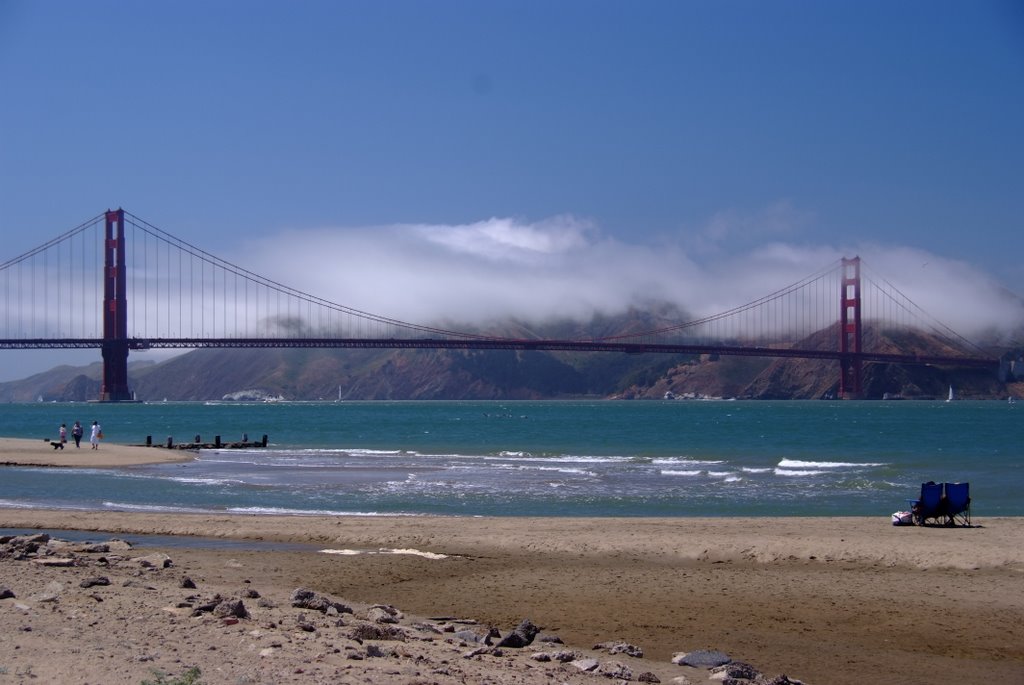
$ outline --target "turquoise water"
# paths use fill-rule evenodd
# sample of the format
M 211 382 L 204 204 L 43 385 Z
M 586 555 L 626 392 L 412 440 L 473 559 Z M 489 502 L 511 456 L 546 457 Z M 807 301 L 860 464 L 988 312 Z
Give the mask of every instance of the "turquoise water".
M 998 402 L 714 402 L 664 401 L 658 402 L 561 401 L 555 402 L 359 402 L 287 403 L 32 404 L 0 406 L 0 435 L 40 439 L 55 435 L 59 423 L 101 421 L 108 442 L 140 444 L 150 435 L 156 443 L 189 441 L 198 433 L 204 440 L 270 437 L 267 450 L 204 450 L 194 462 L 117 470 L 16 468 L 0 469 L 0 507 L 60 507 L 76 509 L 272 513 L 599 516 L 868 515 L 885 517 L 906 506 L 924 481 L 970 481 L 974 515 L 1024 515 L 1021 499 L 1024 406 Z

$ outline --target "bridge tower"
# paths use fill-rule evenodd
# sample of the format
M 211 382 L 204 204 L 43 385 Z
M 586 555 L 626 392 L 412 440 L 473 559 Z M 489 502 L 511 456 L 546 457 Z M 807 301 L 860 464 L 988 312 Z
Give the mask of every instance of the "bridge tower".
M 862 362 L 860 356 L 862 349 L 861 287 L 860 270 L 860 256 L 848 259 L 842 258 L 842 275 L 840 301 L 840 379 L 839 395 L 844 399 L 859 399 L 862 395 Z
M 126 270 L 124 214 L 123 209 L 107 211 L 105 215 L 103 330 L 102 356 L 104 363 L 103 380 L 100 401 L 107 402 L 132 401 L 132 395 L 128 387 L 127 365 L 129 350 L 129 343 L 127 331 Z

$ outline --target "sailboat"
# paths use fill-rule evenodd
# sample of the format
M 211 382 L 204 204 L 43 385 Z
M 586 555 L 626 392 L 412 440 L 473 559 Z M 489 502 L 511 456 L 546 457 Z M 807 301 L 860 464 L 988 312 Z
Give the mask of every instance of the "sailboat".
M 949 402 L 954 400 L 955 399 L 954 390 L 952 385 L 950 385 L 949 388 L 948 396 L 946 401 Z

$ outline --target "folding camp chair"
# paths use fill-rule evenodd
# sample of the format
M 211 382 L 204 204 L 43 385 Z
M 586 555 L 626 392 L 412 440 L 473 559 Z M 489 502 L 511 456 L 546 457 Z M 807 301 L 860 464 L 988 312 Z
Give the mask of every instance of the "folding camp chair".
M 944 483 L 944 489 L 945 493 L 943 513 L 946 517 L 946 523 L 951 526 L 958 525 L 971 526 L 970 509 L 969 483 Z
M 943 490 L 943 485 L 929 481 L 922 484 L 920 499 L 911 503 L 911 509 L 914 522 L 918 525 L 924 525 L 929 518 L 939 522 L 939 517 L 944 515 Z

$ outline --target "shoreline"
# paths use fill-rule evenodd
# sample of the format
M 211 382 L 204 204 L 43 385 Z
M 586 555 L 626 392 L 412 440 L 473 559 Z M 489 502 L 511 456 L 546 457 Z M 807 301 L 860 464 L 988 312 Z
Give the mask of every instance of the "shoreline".
M 349 550 L 345 555 L 312 552 L 177 548 L 164 550 L 172 557 L 189 561 L 189 574 L 251 580 L 282 594 L 302 585 L 348 602 L 388 604 L 415 615 L 464 617 L 507 630 L 527 618 L 579 649 L 615 639 L 642 647 L 645 657 L 628 665 L 671 674 L 671 655 L 696 649 L 719 649 L 772 675 L 783 672 L 812 684 L 854 685 L 870 674 L 886 673 L 889 680 L 909 683 L 1012 682 L 1024 676 L 1024 648 L 1012 626 L 1024 625 L 1024 517 L 978 518 L 976 528 L 892 527 L 887 520 L 868 518 L 602 519 L 423 517 L 354 517 L 173 514 L 0 509 L 0 528 L 102 530 L 120 536 L 133 534 L 190 535 L 225 539 L 312 543 L 323 549 Z M 382 550 L 413 550 L 445 557 L 416 554 L 383 554 Z

